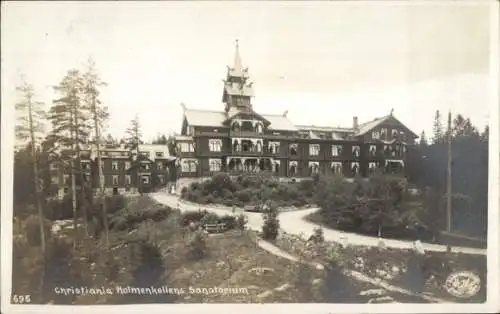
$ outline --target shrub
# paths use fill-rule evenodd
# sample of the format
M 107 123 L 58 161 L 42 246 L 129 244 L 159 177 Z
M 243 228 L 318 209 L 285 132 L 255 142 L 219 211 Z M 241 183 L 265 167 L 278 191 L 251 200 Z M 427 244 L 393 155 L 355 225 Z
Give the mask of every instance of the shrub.
M 187 246 L 187 258 L 190 260 L 199 260 L 206 256 L 207 250 L 207 248 L 204 234 L 201 232 L 195 232 L 194 236 L 190 240 Z
M 237 227 L 237 219 L 233 216 L 229 215 L 225 215 L 221 217 L 220 217 L 219 221 L 220 223 L 224 223 L 226 228 L 229 229 L 233 229 Z
M 264 218 L 264 223 L 262 228 L 263 234 L 263 238 L 267 240 L 275 240 L 279 232 L 280 224 L 279 225 L 278 213 L 277 208 L 274 206 L 270 206 L 268 211 L 264 213 L 263 212 Z
M 183 213 L 181 217 L 181 224 L 182 226 L 186 226 L 189 225 L 190 222 L 200 222 L 207 213 L 207 211 L 203 210 L 205 211 L 188 211 Z
M 235 195 L 240 202 L 246 203 L 250 201 L 252 197 L 254 191 L 251 189 L 247 189 L 249 188 L 242 190 L 236 192 Z
M 324 233 L 322 228 L 320 227 L 316 227 L 313 232 L 313 236 L 312 234 L 311 239 L 314 243 L 322 243 L 325 241 L 324 237 Z
M 200 222 L 202 225 L 207 224 L 215 224 L 219 223 L 219 217 L 217 214 L 213 213 L 206 213 L 200 221 Z
M 240 230 L 242 231 L 245 230 L 246 226 L 247 222 L 248 224 L 248 220 L 247 217 L 243 214 L 241 214 L 237 217 L 236 222 L 236 227 Z

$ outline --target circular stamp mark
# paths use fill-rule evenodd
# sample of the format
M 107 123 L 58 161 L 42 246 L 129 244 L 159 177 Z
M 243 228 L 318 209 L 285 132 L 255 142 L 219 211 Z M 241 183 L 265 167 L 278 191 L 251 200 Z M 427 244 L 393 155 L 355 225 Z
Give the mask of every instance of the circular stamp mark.
M 459 271 L 450 274 L 446 279 L 444 285 L 444 289 L 450 294 L 456 297 L 461 298 L 468 298 L 472 297 L 478 293 L 481 287 L 481 280 L 479 276 L 472 272 L 468 271 Z

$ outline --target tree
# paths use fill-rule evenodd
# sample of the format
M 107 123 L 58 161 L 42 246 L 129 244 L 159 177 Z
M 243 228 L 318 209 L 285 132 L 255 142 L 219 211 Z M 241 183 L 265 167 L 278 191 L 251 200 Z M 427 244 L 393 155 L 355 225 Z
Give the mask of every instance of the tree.
M 422 132 L 420 136 L 420 141 L 419 143 L 421 147 L 424 147 L 428 145 L 428 142 L 426 137 L 425 132 L 423 129 Z
M 487 142 L 488 142 L 489 138 L 489 125 L 486 125 L 483 132 L 481 133 L 481 137 L 480 135 L 482 141 Z
M 279 232 L 280 225 L 278 217 L 278 210 L 276 206 L 275 205 L 271 205 L 267 211 L 263 213 L 264 217 L 264 223 L 262 228 L 263 232 L 263 238 L 267 240 L 275 240 Z
M 38 220 L 40 231 L 40 240 L 42 251 L 45 257 L 46 250 L 44 221 L 45 221 L 44 211 L 42 205 L 40 192 L 42 191 L 37 154 L 37 135 L 43 131 L 42 118 L 46 115 L 42 108 L 43 103 L 33 100 L 34 94 L 33 86 L 29 84 L 24 80 L 21 86 L 16 88 L 22 99 L 14 106 L 18 115 L 18 124 L 16 126 L 16 136 L 20 139 L 29 139 L 30 141 L 31 154 L 33 170 L 33 176 L 35 191 L 35 202 L 38 214 Z
M 102 103 L 99 98 L 100 93 L 99 88 L 106 86 L 106 83 L 101 80 L 95 68 L 95 64 L 93 60 L 89 59 L 86 71 L 84 74 L 84 91 L 85 101 L 92 114 L 94 133 L 94 144 L 97 156 L 96 160 L 99 178 L 100 201 L 100 205 L 102 209 L 103 224 L 104 226 L 105 244 L 108 245 L 109 243 L 108 235 L 109 231 L 107 217 L 107 211 L 105 197 L 103 168 L 100 151 L 101 143 L 101 134 L 105 122 L 109 117 L 108 107 L 102 106 Z M 113 145 L 114 141 L 110 134 L 108 134 L 108 143 L 110 140 Z
M 77 206 L 76 183 L 76 175 L 80 173 L 81 195 L 81 207 L 83 214 L 83 220 L 85 235 L 88 236 L 87 223 L 86 193 L 81 164 L 81 145 L 87 142 L 90 133 L 89 112 L 82 99 L 82 91 L 84 87 L 82 76 L 79 70 L 73 69 L 68 71 L 66 75 L 54 89 L 61 97 L 53 101 L 53 105 L 49 112 L 49 118 L 53 126 L 53 134 L 56 141 L 60 144 L 61 150 L 61 159 L 70 165 L 73 214 L 73 220 L 75 236 L 74 248 L 76 248 L 77 224 Z
M 469 118 L 465 119 L 461 114 L 458 114 L 453 121 L 453 124 L 451 132 L 452 132 L 452 136 L 455 138 L 471 136 L 479 136 L 479 132 L 478 131 L 472 124 Z
M 441 119 L 441 115 L 439 110 L 436 110 L 433 126 L 433 140 L 432 140 L 434 144 L 443 142 L 445 138 L 444 137 L 444 133 L 442 124 Z
M 158 134 L 156 138 L 152 141 L 152 144 L 157 144 L 166 145 L 168 144 L 168 140 L 165 134 L 160 135 Z
M 140 124 L 138 115 L 137 115 L 131 120 L 129 128 L 126 131 L 127 136 L 128 136 L 125 140 L 127 148 L 139 155 L 139 146 L 142 142 L 141 140 L 142 136 Z

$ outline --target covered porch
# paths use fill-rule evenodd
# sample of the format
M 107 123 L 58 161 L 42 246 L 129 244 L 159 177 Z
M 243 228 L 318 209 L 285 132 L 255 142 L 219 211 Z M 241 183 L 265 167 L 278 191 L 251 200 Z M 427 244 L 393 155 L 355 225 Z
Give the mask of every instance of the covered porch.
M 280 171 L 280 160 L 276 160 L 272 158 L 243 157 L 228 157 L 226 160 L 226 168 L 228 172 L 239 172 L 250 173 L 267 172 L 271 172 L 274 174 L 279 175 Z

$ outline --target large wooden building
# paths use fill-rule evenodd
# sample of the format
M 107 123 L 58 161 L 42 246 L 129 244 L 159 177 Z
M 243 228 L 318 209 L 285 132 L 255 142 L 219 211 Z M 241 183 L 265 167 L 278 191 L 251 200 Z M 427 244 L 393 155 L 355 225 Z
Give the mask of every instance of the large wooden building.
M 107 194 L 118 194 L 141 191 L 148 192 L 156 188 L 167 187 L 168 183 L 173 179 L 171 174 L 174 167 L 175 157 L 171 156 L 167 145 L 155 144 L 141 144 L 138 149 L 139 155 L 119 144 L 102 145 L 100 150 L 104 188 Z M 51 181 L 48 190 L 52 197 L 61 198 L 71 193 L 71 164 L 59 158 L 64 150 L 58 148 L 52 156 L 50 164 L 50 173 Z M 92 188 L 95 193 L 99 191 L 99 170 L 97 166 L 97 153 L 94 145 L 81 145 L 80 157 L 82 177 L 78 171 L 76 178 L 76 186 L 79 191 L 83 179 L 84 185 Z
M 378 171 L 405 174 L 407 167 L 408 153 L 418 136 L 396 118 L 392 113 L 365 123 L 358 123 L 358 119 L 354 116 L 352 126 L 343 128 L 296 125 L 289 120 L 286 112 L 280 116 L 255 112 L 252 105 L 254 94 L 247 67 L 243 69 L 237 43 L 233 67 L 227 67 L 227 76 L 224 82 L 222 98 L 225 110 L 217 111 L 190 109 L 183 105 L 183 118 L 181 134 L 176 137 L 176 151 L 179 178 L 193 178 L 208 177 L 219 172 L 234 174 L 246 172 L 268 172 L 277 176 L 291 179 L 308 177 L 316 173 L 324 174 L 329 173 L 350 177 L 358 175 L 365 177 Z

